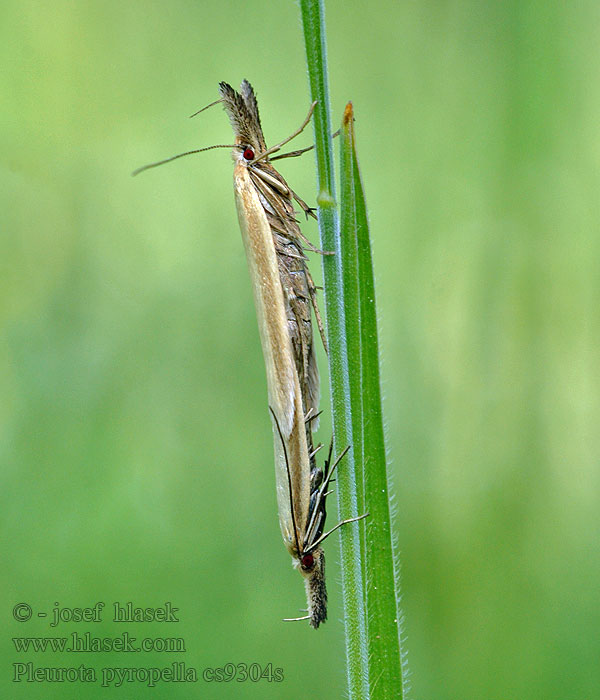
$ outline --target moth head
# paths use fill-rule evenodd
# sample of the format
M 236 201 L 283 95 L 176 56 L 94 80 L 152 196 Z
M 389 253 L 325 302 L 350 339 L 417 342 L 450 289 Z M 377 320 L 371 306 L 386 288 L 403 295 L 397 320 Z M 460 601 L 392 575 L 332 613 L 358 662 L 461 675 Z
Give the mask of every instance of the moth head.
M 318 546 L 314 549 L 296 554 L 294 564 L 304 576 L 310 575 L 317 569 L 321 568 L 324 561 L 324 554 L 322 548 Z
M 189 151 L 140 167 L 131 174 L 136 175 L 144 171 L 175 160 L 185 156 L 217 148 L 234 148 L 233 155 L 234 161 L 247 163 L 253 161 L 256 156 L 267 151 L 266 145 L 262 131 L 256 98 L 252 87 L 248 81 L 244 80 L 241 85 L 239 94 L 228 84 L 221 81 L 219 89 L 221 97 L 190 116 L 194 117 L 216 104 L 223 103 L 228 114 L 235 136 L 235 145 L 219 144 Z
M 299 560 L 302 571 L 309 573 L 313 570 L 315 566 L 315 562 L 314 555 L 310 552 L 302 555 Z
M 242 158 L 246 161 L 251 161 L 255 158 L 256 154 L 254 149 L 249 145 L 245 145 L 247 146 L 242 146 L 243 150 L 242 151 Z

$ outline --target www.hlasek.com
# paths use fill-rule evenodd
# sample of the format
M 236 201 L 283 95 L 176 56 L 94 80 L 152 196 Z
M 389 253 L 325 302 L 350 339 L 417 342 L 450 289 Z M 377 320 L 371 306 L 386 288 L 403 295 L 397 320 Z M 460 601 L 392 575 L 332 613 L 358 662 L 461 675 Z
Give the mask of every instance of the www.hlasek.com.
M 88 632 L 84 633 L 73 632 L 71 635 L 63 637 L 21 637 L 13 638 L 13 643 L 17 652 L 123 652 L 171 652 L 182 653 L 186 652 L 185 640 L 180 637 L 147 637 L 139 641 L 126 631 L 115 637 L 97 637 Z

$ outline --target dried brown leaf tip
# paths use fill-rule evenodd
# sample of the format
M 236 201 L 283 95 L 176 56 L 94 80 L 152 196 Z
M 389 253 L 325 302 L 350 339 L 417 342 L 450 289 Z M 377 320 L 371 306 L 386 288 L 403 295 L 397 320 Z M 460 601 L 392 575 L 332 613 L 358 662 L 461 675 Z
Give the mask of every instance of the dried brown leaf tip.
M 353 106 L 351 101 L 347 103 L 344 111 L 343 120 L 343 128 L 351 128 L 354 117 L 353 116 Z

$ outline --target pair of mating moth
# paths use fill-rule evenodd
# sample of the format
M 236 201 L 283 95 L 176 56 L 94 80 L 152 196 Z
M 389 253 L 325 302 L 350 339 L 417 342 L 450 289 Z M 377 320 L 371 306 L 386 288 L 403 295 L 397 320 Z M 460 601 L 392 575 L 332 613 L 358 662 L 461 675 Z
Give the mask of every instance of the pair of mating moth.
M 292 619 L 307 620 L 315 629 L 327 618 L 327 594 L 325 582 L 325 560 L 321 544 L 326 537 L 343 524 L 357 520 L 364 516 L 343 521 L 324 533 L 328 487 L 335 469 L 348 448 L 333 463 L 331 447 L 322 470 L 317 465 L 315 456 L 321 446 L 314 447 L 312 435 L 318 424 L 319 378 L 314 345 L 312 315 L 313 311 L 325 348 L 326 341 L 316 299 L 316 288 L 307 266 L 305 247 L 319 253 L 302 234 L 294 210 L 294 200 L 306 214 L 316 218 L 314 212 L 289 186 L 271 162 L 280 158 L 298 155 L 313 147 L 269 158 L 304 129 L 310 120 L 315 103 L 311 108 L 302 126 L 286 140 L 269 149 L 263 135 L 257 102 L 252 86 L 244 79 L 238 92 L 225 82 L 220 83 L 220 99 L 207 106 L 223 103 L 235 135 L 235 144 L 208 148 L 226 147 L 233 148 L 235 200 L 250 273 L 267 376 L 269 407 L 273 423 L 277 498 L 281 531 L 285 545 L 304 579 L 308 604 L 307 616 Z M 137 172 L 198 151 L 192 151 L 142 168 Z

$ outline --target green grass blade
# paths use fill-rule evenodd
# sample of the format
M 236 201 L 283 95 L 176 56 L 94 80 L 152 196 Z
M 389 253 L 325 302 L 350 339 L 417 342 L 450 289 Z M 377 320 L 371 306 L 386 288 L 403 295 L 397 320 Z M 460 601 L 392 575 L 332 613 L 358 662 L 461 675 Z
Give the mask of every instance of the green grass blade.
M 359 515 L 357 493 L 357 468 L 350 403 L 348 360 L 348 344 L 344 298 L 344 279 L 335 194 L 333 159 L 327 78 L 323 4 L 317 0 L 301 0 L 301 8 L 310 85 L 312 99 L 317 101 L 314 118 L 317 170 L 320 243 L 323 250 L 334 251 L 335 255 L 323 256 L 324 291 L 329 349 L 330 380 L 335 441 L 337 453 L 348 444 L 352 448 L 338 469 L 337 494 L 339 512 L 343 518 Z M 348 696 L 353 700 L 369 698 L 368 683 L 368 654 L 360 530 L 365 525 L 361 523 L 340 528 L 342 584 L 343 593 L 348 682 Z
M 340 169 L 341 181 L 340 210 L 340 235 L 346 334 L 348 351 L 349 390 L 354 451 L 357 466 L 356 477 L 357 499 L 361 513 L 365 513 L 364 454 L 363 403 L 361 344 L 361 317 L 359 280 L 358 269 L 359 265 L 358 258 L 357 224 L 355 203 L 356 199 L 353 174 L 353 153 L 344 121 L 340 135 L 340 152 L 341 160 Z M 365 544 L 363 540 L 361 552 L 365 553 Z M 364 573 L 365 557 L 362 557 L 364 581 Z M 360 528 L 363 535 L 365 528 Z
M 315 146 L 319 195 L 325 197 L 325 201 L 335 207 L 335 196 L 332 142 L 328 84 L 324 13 L 324 5 L 322 0 L 301 0 L 301 9 L 307 59 L 307 63 L 312 101 L 317 101 L 313 116 L 313 121 L 315 133 Z
M 370 514 L 367 523 L 365 578 L 368 630 L 370 698 L 376 699 L 402 698 L 404 694 L 404 671 L 401 644 L 398 567 L 393 548 L 380 386 L 378 341 L 373 268 L 365 199 L 356 154 L 352 106 L 350 102 L 345 111 L 341 134 L 341 233 L 344 265 L 345 299 L 347 314 L 346 334 L 352 338 L 352 352 L 350 356 L 350 390 L 355 440 L 360 435 L 366 507 Z M 359 415 L 362 425 L 356 428 Z

